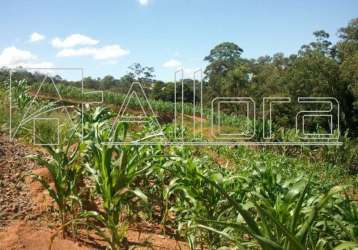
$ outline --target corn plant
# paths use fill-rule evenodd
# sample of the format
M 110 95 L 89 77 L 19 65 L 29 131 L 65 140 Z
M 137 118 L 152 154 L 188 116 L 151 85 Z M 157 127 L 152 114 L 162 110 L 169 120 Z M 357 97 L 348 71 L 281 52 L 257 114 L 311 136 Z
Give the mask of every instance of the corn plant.
M 14 98 L 17 106 L 21 111 L 29 104 L 32 99 L 32 98 L 29 94 L 30 88 L 27 84 L 27 81 L 23 79 L 23 80 L 14 81 L 11 91 L 12 91 L 12 98 Z
M 352 139 L 348 137 L 348 132 L 346 132 L 342 137 L 342 145 L 338 147 L 327 147 L 327 146 L 323 149 L 321 154 L 323 159 L 325 159 L 325 161 L 330 162 L 336 165 L 340 165 L 344 166 L 346 170 L 347 170 L 353 174 L 358 172 L 358 140 L 356 139 Z
M 184 234 L 187 238 L 192 248 L 196 248 L 198 245 L 216 247 L 223 243 L 221 236 L 210 231 L 206 231 L 200 230 L 196 227 L 198 219 L 205 218 L 211 220 L 228 216 L 232 211 L 227 208 L 228 204 L 226 200 L 222 198 L 219 191 L 214 187 L 208 184 L 205 180 L 200 177 L 201 175 L 221 181 L 226 190 L 237 190 L 237 196 L 243 195 L 244 189 L 239 190 L 238 181 L 235 175 L 228 175 L 225 171 L 214 168 L 208 168 L 203 166 L 211 160 L 204 158 L 199 160 L 191 157 L 191 150 L 187 149 L 181 149 L 176 152 L 178 156 L 170 158 L 163 167 L 171 174 L 172 178 L 168 184 L 163 188 L 164 210 L 162 224 L 177 222 L 179 231 Z M 175 221 L 171 218 L 167 218 L 169 213 L 175 213 Z
M 77 112 L 81 120 L 82 126 L 83 140 L 87 140 L 87 139 L 91 140 L 95 135 L 94 134 L 96 130 L 94 129 L 98 126 L 102 127 L 104 125 L 108 122 L 108 120 L 115 116 L 114 115 L 114 114 L 109 108 L 105 107 L 98 107 L 94 110 L 89 108 L 86 104 L 83 108 L 83 111 L 77 109 Z
M 342 242 L 333 249 L 353 249 L 358 248 L 358 202 L 352 199 L 351 195 L 345 192 L 345 196 L 339 198 L 333 203 L 329 204 L 330 206 L 325 212 L 325 216 L 326 216 L 324 224 L 322 222 L 322 227 L 326 227 L 327 231 L 331 232 L 327 237 L 337 242 Z
M 95 219 L 105 227 L 105 230 L 94 226 L 97 233 L 107 241 L 111 249 L 120 249 L 123 238 L 126 232 L 127 224 L 121 220 L 121 217 L 129 205 L 139 199 L 146 202 L 147 198 L 140 189 L 132 186 L 136 178 L 143 173 L 150 167 L 140 155 L 138 147 L 119 146 L 110 144 L 115 142 L 124 141 L 127 133 L 127 124 L 120 124 L 112 133 L 107 129 L 97 126 L 95 136 L 92 142 L 87 142 L 90 151 L 94 159 L 86 164 L 86 168 L 96 185 L 96 191 L 102 202 L 102 207 L 97 211 L 88 211 L 83 213 L 83 216 Z
M 76 209 L 81 206 L 81 202 L 79 198 L 79 183 L 82 178 L 82 172 L 83 168 L 78 160 L 79 152 L 78 154 L 79 145 L 73 145 L 72 143 L 73 133 L 67 144 L 61 144 L 57 146 L 44 145 L 50 157 L 46 158 L 38 155 L 28 156 L 39 163 L 38 164 L 47 168 L 53 180 L 54 186 L 52 187 L 48 181 L 41 176 L 34 174 L 29 174 L 32 178 L 40 183 L 48 192 L 51 197 L 55 202 L 58 208 L 59 213 L 64 235 L 66 231 L 68 222 L 69 222 L 75 218 L 77 213 Z
M 298 180 L 288 180 L 281 182 L 279 175 L 267 169 L 258 171 L 257 175 L 261 181 L 255 183 L 256 188 L 251 192 L 246 204 L 250 203 L 251 209 L 247 209 L 218 183 L 214 180 L 202 175 L 201 177 L 220 191 L 221 195 L 229 201 L 230 206 L 236 210 L 238 217 L 227 220 L 215 220 L 201 219 L 198 227 L 214 232 L 228 239 L 238 246 L 247 245 L 251 246 L 256 245 L 251 241 L 245 244 L 241 238 L 235 238 L 235 232 L 242 234 L 244 232 L 257 241 L 255 242 L 264 249 L 308 249 L 324 249 L 326 243 L 316 226 L 320 221 L 321 217 L 321 211 L 327 204 L 337 193 L 342 191 L 343 187 L 333 187 L 328 193 L 321 195 L 312 195 L 310 191 L 312 183 L 309 181 L 305 183 Z M 225 227 L 227 231 L 232 233 L 225 233 L 225 231 L 216 229 L 216 227 Z

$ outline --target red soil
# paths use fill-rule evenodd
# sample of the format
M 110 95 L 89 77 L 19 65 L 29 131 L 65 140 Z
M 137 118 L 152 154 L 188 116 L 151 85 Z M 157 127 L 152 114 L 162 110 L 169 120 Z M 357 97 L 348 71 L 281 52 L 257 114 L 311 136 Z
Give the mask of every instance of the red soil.
M 25 174 L 31 172 L 41 176 L 46 179 L 51 183 L 51 176 L 46 168 L 40 168 L 31 161 L 25 158 L 24 156 L 41 152 L 31 147 L 16 141 L 12 143 L 6 135 L 0 135 L 0 232 L 0 250 L 26 249 L 27 250 L 45 250 L 49 249 L 51 238 L 59 227 L 59 223 L 51 214 L 54 208 L 54 204 L 47 191 L 43 189 L 41 185 L 28 177 L 23 178 Z M 129 246 L 140 245 L 139 249 L 189 249 L 188 245 L 184 242 L 178 241 L 167 236 L 162 236 L 158 229 L 158 225 L 153 225 L 146 223 L 141 223 L 137 225 L 130 225 L 126 237 Z M 54 238 L 52 250 L 70 250 L 105 249 L 105 243 L 97 236 L 90 232 L 84 230 L 74 239 L 67 237 L 64 240 L 60 234 Z

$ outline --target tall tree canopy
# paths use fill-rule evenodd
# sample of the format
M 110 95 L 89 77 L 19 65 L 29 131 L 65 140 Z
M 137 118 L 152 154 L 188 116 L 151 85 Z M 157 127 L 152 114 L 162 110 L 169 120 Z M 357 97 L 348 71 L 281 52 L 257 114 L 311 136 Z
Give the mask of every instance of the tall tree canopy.
M 237 87 L 237 82 L 231 82 L 239 75 L 231 72 L 230 76 L 231 80 L 225 79 L 229 72 L 233 70 L 239 63 L 241 59 L 240 57 L 244 50 L 236 44 L 231 42 L 225 42 L 216 46 L 210 51 L 209 55 L 203 59 L 209 63 L 205 70 L 206 77 L 209 81 L 210 91 L 211 89 L 211 95 L 222 95 L 226 92 L 231 89 L 236 85 Z

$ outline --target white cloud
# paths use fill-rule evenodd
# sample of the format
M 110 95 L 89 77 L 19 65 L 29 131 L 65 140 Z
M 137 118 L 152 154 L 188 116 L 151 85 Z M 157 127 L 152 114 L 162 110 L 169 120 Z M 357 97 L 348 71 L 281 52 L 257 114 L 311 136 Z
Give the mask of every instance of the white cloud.
M 58 52 L 57 57 L 66 57 L 85 56 L 92 56 L 94 59 L 99 60 L 105 60 L 116 59 L 125 55 L 129 54 L 129 51 L 120 47 L 121 46 L 114 44 L 116 45 L 110 45 L 98 48 L 92 47 L 87 47 L 76 49 L 64 49 Z
M 174 59 L 171 59 L 167 61 L 163 64 L 163 67 L 168 68 L 173 68 L 175 69 L 182 66 L 182 63 L 181 62 Z
M 32 42 L 37 42 L 45 39 L 45 36 L 39 33 L 35 32 L 33 32 L 30 36 L 30 37 L 29 41 Z
M 97 48 L 95 53 L 94 58 L 100 60 L 111 59 L 115 59 L 125 55 L 129 54 L 129 51 L 120 47 L 119 45 L 111 45 L 100 48 Z
M 13 46 L 11 47 L 6 48 L 1 52 L 0 57 L 0 67 L 5 67 L 12 68 L 21 66 L 27 68 L 50 68 L 54 65 L 50 62 L 41 62 L 37 61 L 38 57 L 29 51 L 17 49 L 17 48 Z
M 37 59 L 36 55 L 35 55 L 28 51 L 17 49 L 17 48 L 13 46 L 11 47 L 6 48 L 1 52 L 0 57 L 0 66 L 10 67 L 13 66 L 19 65 L 19 64 L 33 60 Z
M 138 1 L 141 6 L 145 6 L 149 5 L 149 0 L 138 0 Z
M 188 68 L 184 67 L 180 61 L 174 59 L 170 59 L 163 64 L 163 67 L 173 70 L 183 69 L 183 77 L 186 78 L 190 79 L 194 79 L 194 73 L 195 75 L 195 79 L 197 80 L 201 80 L 203 76 L 204 78 L 204 73 L 200 74 L 199 70 L 201 69 L 199 68 Z
M 31 63 L 26 63 L 22 65 L 21 66 L 29 68 L 40 68 L 38 69 L 45 68 L 54 68 L 54 64 L 51 62 L 29 62 Z M 51 70 L 47 72 L 52 72 Z
M 53 47 L 58 48 L 70 48 L 74 47 L 78 45 L 87 46 L 91 45 L 95 45 L 99 43 L 99 41 L 84 35 L 78 34 L 73 34 L 63 39 L 61 39 L 57 37 L 53 39 L 51 43 Z

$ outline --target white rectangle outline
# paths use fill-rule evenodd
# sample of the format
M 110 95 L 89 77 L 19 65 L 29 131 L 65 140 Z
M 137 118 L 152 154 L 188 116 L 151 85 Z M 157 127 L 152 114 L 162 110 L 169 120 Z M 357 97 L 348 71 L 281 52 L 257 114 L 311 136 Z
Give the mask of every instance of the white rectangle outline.
M 339 140 L 340 130 L 340 104 L 337 98 L 333 97 L 298 97 L 298 99 L 297 99 L 299 103 L 326 103 L 331 105 L 331 109 L 329 111 L 325 110 L 313 110 L 301 111 L 296 114 L 296 120 L 295 118 L 296 128 L 296 134 L 298 134 L 298 137 L 304 140 Z M 307 136 L 303 137 L 299 135 L 298 130 L 298 118 L 301 113 L 328 113 L 333 110 L 333 107 L 332 102 L 326 101 L 316 101 L 319 100 L 328 100 L 326 99 L 331 99 L 336 101 L 338 105 L 337 108 L 337 115 L 338 125 L 337 123 L 338 129 L 338 135 L 337 137 L 317 138 Z M 315 115 L 318 117 L 321 115 Z M 318 135 L 320 134 L 315 134 Z M 335 134 L 330 134 L 333 135 Z
M 33 143 L 34 145 L 47 146 L 59 145 L 60 143 L 60 129 L 59 118 L 33 118 Z M 57 143 L 50 143 L 46 144 L 42 143 L 36 143 L 36 136 L 35 138 L 36 132 L 36 127 L 35 122 L 38 120 L 56 120 L 57 122 Z
M 104 95 L 103 91 L 98 90 L 100 91 L 95 90 L 95 91 L 84 92 L 83 94 L 84 95 L 82 96 L 91 94 L 96 93 L 100 93 L 101 95 L 101 101 L 97 102 L 98 101 L 88 102 L 82 102 L 85 104 L 100 104 L 104 102 Z
M 272 139 L 272 104 L 275 103 L 280 103 L 278 104 L 286 103 L 290 103 L 291 101 L 291 97 L 263 97 L 262 106 L 262 124 L 263 128 L 262 129 L 263 133 L 262 135 L 264 140 L 268 140 Z M 266 135 L 266 124 L 265 126 L 266 121 L 265 104 L 266 100 L 272 100 L 272 102 L 269 102 L 270 108 L 269 113 L 270 121 L 269 125 L 270 133 L 268 137 Z
M 326 134 L 318 133 L 305 133 L 305 126 L 304 128 L 305 122 L 303 122 L 302 125 L 302 129 L 303 135 L 308 136 L 325 136 L 328 138 L 313 138 L 316 139 L 324 139 L 331 138 L 332 135 L 334 135 L 333 127 L 331 125 L 330 128 L 330 133 L 324 133 Z M 302 117 L 303 121 L 305 121 L 305 117 L 329 117 L 331 121 L 330 125 L 334 124 L 333 123 L 333 116 L 331 115 L 303 115 Z M 308 139 L 309 139 L 309 137 L 305 137 Z
M 245 103 L 247 107 L 247 111 L 246 118 L 250 117 L 249 116 L 250 110 L 250 104 L 248 102 L 244 101 L 219 101 L 218 104 L 218 108 L 217 112 L 218 114 L 218 118 L 219 132 L 218 137 L 223 136 L 246 136 L 248 135 L 244 133 L 238 134 L 239 133 L 232 134 L 228 134 L 220 133 L 221 129 L 220 108 L 221 103 Z M 244 138 L 230 138 L 233 139 L 246 139 Z
M 250 97 L 215 97 L 211 102 L 211 134 L 215 139 L 224 140 L 224 139 L 228 140 L 232 140 L 232 138 L 218 138 L 215 136 L 213 128 L 214 128 L 214 103 L 218 100 L 226 100 L 235 102 L 235 100 L 238 101 L 250 100 L 253 104 L 253 108 L 254 114 L 253 112 L 254 117 L 253 121 L 254 127 L 253 135 L 251 137 L 241 138 L 235 138 L 235 140 L 241 139 L 244 140 L 249 140 L 255 137 L 256 131 L 256 104 L 254 100 Z
M 193 73 L 193 121 L 194 127 L 193 125 L 194 131 L 194 138 L 198 139 L 196 138 L 202 139 L 203 137 L 203 81 L 202 76 L 203 74 L 201 69 L 197 70 Z M 196 75 L 197 75 L 200 74 L 200 117 L 200 137 L 196 137 L 196 132 L 195 134 L 196 128 L 196 83 L 198 79 L 196 79 Z

